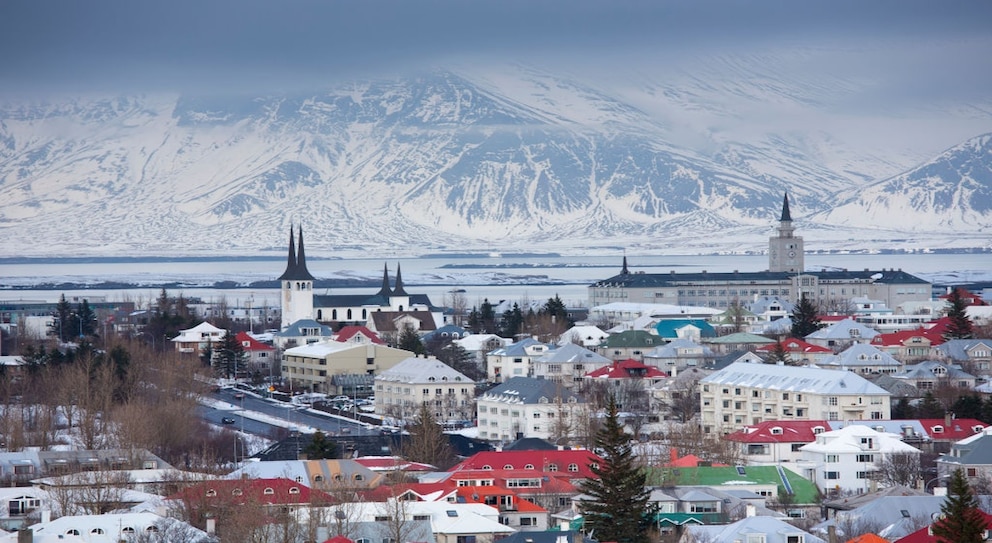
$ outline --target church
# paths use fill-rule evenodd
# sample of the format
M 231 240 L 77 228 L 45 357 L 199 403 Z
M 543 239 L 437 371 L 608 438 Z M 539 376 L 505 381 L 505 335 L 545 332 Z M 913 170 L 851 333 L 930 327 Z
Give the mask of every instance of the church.
M 776 296 L 784 300 L 797 301 L 802 297 L 810 298 L 828 310 L 849 308 L 851 298 L 860 297 L 883 301 L 890 309 L 906 302 L 929 301 L 932 296 L 932 285 L 927 281 L 901 270 L 891 269 L 853 271 L 845 270 L 805 271 L 803 238 L 795 235 L 787 193 L 784 197 L 776 235 L 769 238 L 767 271 L 751 272 L 711 273 L 704 271 L 697 273 L 630 273 L 625 255 L 620 274 L 597 282 L 588 287 L 590 307 L 619 302 L 696 306 L 726 309 L 737 301 L 746 302 L 761 296 Z
M 315 294 L 313 290 L 314 277 L 307 269 L 302 225 L 296 233 L 291 225 L 286 269 L 280 277 L 280 302 L 282 313 L 282 331 L 300 320 L 312 320 L 331 325 L 358 324 L 369 326 L 373 331 L 389 333 L 399 320 L 412 326 L 421 334 L 436 329 L 439 309 L 434 306 L 426 294 L 408 294 L 404 288 L 400 266 L 397 265 L 395 282 L 391 288 L 387 266 L 384 265 L 382 284 L 378 292 L 372 295 L 358 294 Z

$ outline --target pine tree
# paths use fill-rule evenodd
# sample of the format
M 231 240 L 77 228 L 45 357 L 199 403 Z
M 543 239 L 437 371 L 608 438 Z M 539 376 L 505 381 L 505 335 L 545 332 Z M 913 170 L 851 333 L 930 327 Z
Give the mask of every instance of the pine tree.
M 948 487 L 948 494 L 941 507 L 942 518 L 933 524 L 931 529 L 938 542 L 945 543 L 978 543 L 985 540 L 983 536 L 986 526 L 985 518 L 979 509 L 979 505 L 962 470 L 957 468 L 952 475 Z
M 76 315 L 78 328 L 78 333 L 80 337 L 87 337 L 95 335 L 97 323 L 97 317 L 88 303 L 88 300 L 84 299 L 77 305 Z
M 769 354 L 769 363 L 772 364 L 791 365 L 795 365 L 781 340 L 779 340 L 774 345 Z
M 947 300 L 950 305 L 947 314 L 949 321 L 948 325 L 942 336 L 945 340 L 956 339 L 970 339 L 974 337 L 974 327 L 973 323 L 967 314 L 968 302 L 962 297 L 960 288 L 954 288 L 949 295 Z
M 501 319 L 501 326 L 499 334 L 502 337 L 513 338 L 520 333 L 524 322 L 523 312 L 517 303 L 513 303 L 512 309 L 505 310 Z
M 72 325 L 71 321 L 73 312 L 70 304 L 66 299 L 63 292 L 56 306 L 54 313 L 53 332 L 58 338 L 60 343 L 65 343 L 67 338 L 72 336 Z
M 237 378 L 237 372 L 245 370 L 244 351 L 243 347 L 234 334 L 228 331 L 219 344 L 213 346 L 213 351 L 208 359 L 214 363 L 217 373 L 223 376 Z
M 804 295 L 794 307 L 792 314 L 792 325 L 790 335 L 799 338 L 803 338 L 823 327 L 823 326 L 817 314 L 817 307 L 811 299 Z
M 404 350 L 412 352 L 416 355 L 424 355 L 427 351 L 420 337 L 411 326 L 406 326 L 401 333 L 398 339 L 397 346 L 398 349 Z
M 327 438 L 326 434 L 318 429 L 312 436 L 310 441 L 302 451 L 308 460 L 333 459 L 337 457 L 337 447 L 335 443 Z
M 591 498 L 582 501 L 580 506 L 584 519 L 586 531 L 597 540 L 624 543 L 646 543 L 649 539 L 646 532 L 650 525 L 648 501 L 649 493 L 646 487 L 646 473 L 635 465 L 630 436 L 625 433 L 619 419 L 616 401 L 611 395 L 607 400 L 605 421 L 597 433 L 595 443 L 603 459 L 602 465 L 589 467 L 597 477 L 584 480 L 581 484 L 581 490 Z

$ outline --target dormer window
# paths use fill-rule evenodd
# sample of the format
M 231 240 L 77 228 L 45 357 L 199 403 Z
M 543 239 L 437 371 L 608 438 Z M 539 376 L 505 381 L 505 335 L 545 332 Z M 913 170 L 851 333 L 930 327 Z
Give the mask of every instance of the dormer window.
M 270 487 L 268 487 L 263 490 L 263 494 L 266 495 L 273 495 L 274 493 L 274 489 Z
M 816 426 L 812 428 L 813 433 L 815 434 L 819 434 L 824 432 L 825 431 L 824 427 L 820 426 Z
M 769 432 L 773 435 L 782 435 L 784 430 L 780 427 L 772 427 Z
M 939 425 L 935 425 L 932 429 L 934 433 L 942 433 L 945 431 L 944 430 L 943 426 Z

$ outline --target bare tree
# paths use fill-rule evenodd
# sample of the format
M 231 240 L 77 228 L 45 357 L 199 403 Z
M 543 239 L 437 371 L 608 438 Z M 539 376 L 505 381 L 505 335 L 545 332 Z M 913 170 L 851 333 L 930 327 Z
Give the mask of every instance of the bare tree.
M 405 543 L 411 540 L 411 536 L 416 527 L 409 514 L 408 509 L 409 502 L 395 495 L 385 501 L 378 503 L 377 514 L 376 518 L 383 543 Z
M 121 471 L 85 471 L 59 477 L 55 479 L 47 490 L 52 501 L 54 516 L 104 514 L 123 507 L 123 498 L 130 481 L 129 473 Z
M 668 415 L 682 423 L 686 423 L 699 413 L 700 405 L 698 381 L 690 380 L 682 380 L 672 379 L 667 392 L 668 398 L 665 404 L 667 408 Z
M 924 476 L 921 466 L 919 453 L 900 452 L 881 455 L 876 463 L 873 477 L 885 486 L 900 486 L 915 487 Z

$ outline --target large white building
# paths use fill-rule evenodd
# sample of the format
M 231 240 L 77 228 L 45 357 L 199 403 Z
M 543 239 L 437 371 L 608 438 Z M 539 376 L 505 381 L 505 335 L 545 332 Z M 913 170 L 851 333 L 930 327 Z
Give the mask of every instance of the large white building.
M 890 393 L 852 372 L 814 368 L 737 362 L 700 380 L 701 423 L 705 432 L 727 433 L 748 424 L 755 424 L 769 420 L 886 420 L 890 418 Z
M 801 447 L 799 466 L 806 478 L 812 481 L 825 493 L 847 492 L 864 493 L 886 486 L 884 482 L 872 477 L 872 472 L 876 470 L 879 463 L 894 454 L 906 454 L 919 455 L 921 451 L 903 442 L 900 435 L 877 431 L 867 426 L 855 423 L 840 429 L 816 434 L 815 441 Z
M 441 423 L 471 420 L 475 413 L 475 383 L 468 377 L 435 358 L 411 357 L 403 360 L 391 368 L 376 375 L 374 379 L 376 414 L 409 421 L 415 418 L 420 411 L 422 405 L 428 405 L 436 420 Z
M 553 441 L 570 434 L 574 436 L 578 426 L 581 404 L 578 397 L 561 385 L 547 380 L 524 377 L 514 377 L 486 392 L 476 400 L 479 437 L 483 439 L 508 442 L 527 437 L 532 437 Z

